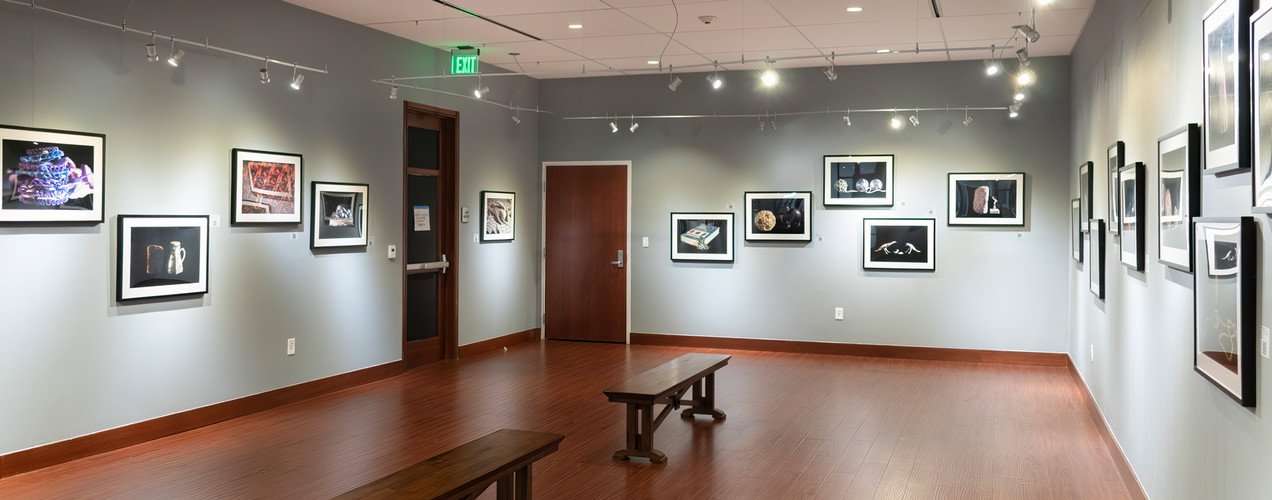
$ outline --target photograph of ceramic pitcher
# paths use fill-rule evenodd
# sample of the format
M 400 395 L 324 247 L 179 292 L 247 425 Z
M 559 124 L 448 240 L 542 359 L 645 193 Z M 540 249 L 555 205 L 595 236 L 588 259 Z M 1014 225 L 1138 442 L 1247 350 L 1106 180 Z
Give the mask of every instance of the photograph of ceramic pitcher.
M 169 245 L 170 250 L 168 258 L 167 269 L 168 274 L 173 275 L 178 275 L 184 273 L 183 264 L 186 257 L 186 249 L 182 245 L 180 241 L 171 241 Z

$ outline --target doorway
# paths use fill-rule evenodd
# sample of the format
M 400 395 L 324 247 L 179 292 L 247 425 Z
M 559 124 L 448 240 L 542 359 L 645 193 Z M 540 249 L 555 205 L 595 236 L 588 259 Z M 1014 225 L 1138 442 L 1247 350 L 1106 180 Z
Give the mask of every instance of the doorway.
M 629 231 L 630 223 L 630 163 L 563 162 L 544 164 L 543 266 L 544 336 L 549 339 L 627 343 L 629 339 L 630 267 Z
M 457 282 L 455 207 L 455 187 L 458 163 L 458 112 L 405 101 L 404 105 L 403 168 L 404 231 L 403 308 L 403 361 L 407 368 L 440 360 L 457 358 Z

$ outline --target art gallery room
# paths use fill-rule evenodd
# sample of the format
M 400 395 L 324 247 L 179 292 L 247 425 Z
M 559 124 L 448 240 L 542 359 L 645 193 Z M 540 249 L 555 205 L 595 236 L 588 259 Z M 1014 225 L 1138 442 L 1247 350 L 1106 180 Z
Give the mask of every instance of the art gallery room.
M 0 384 L 0 498 L 636 498 L 1271 499 L 1272 421 L 1263 418 L 1271 383 L 1264 297 L 1272 191 L 1272 103 L 1252 105 L 1272 82 L 1272 14 L 1249 0 L 0 0 Z

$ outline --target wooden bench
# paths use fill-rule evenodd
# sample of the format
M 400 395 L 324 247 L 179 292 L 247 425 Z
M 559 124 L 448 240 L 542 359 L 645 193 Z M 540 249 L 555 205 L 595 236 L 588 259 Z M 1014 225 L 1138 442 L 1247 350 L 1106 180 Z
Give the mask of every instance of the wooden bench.
M 610 402 L 618 402 L 627 404 L 626 419 L 626 448 L 614 453 L 613 459 L 626 460 L 632 457 L 648 458 L 652 463 L 666 463 L 666 454 L 653 448 L 653 434 L 670 412 L 684 404 L 690 406 L 681 412 L 682 418 L 691 418 L 695 415 L 711 415 L 716 421 L 727 418 L 724 412 L 715 408 L 714 393 L 714 372 L 727 364 L 731 356 L 725 355 L 692 353 L 684 355 L 603 391 L 608 397 Z M 656 403 L 666 405 L 657 417 L 653 417 L 653 407 Z M 693 388 L 692 399 L 685 401 L 682 397 L 689 388 Z
M 497 480 L 497 499 L 502 500 L 523 500 L 531 498 L 531 463 L 556 451 L 564 435 L 520 430 L 502 429 L 340 495 L 337 499 L 379 499 L 400 498 L 423 499 L 475 499 Z

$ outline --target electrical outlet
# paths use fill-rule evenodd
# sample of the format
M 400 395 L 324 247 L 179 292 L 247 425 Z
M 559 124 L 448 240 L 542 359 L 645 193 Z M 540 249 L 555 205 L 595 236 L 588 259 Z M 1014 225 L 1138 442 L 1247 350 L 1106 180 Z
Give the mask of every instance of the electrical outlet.
M 1090 343 L 1089 348 L 1089 359 L 1091 363 L 1094 363 L 1095 359 L 1094 352 L 1094 345 Z
M 645 236 L 647 237 L 642 237 L 642 241 L 641 239 L 643 249 L 644 248 L 648 248 L 649 246 L 649 237 Z
M 397 256 L 397 250 L 396 245 L 387 245 L 387 259 L 395 259 Z
M 220 222 L 221 220 L 219 215 L 214 214 L 210 216 L 210 226 L 213 227 L 218 227 L 220 226 Z
M 1272 331 L 1266 326 L 1260 326 L 1260 354 L 1265 358 L 1269 358 L 1269 351 L 1270 335 L 1272 335 Z
M 840 321 L 844 320 L 844 309 L 841 307 L 835 307 L 834 310 L 834 319 Z
M 473 243 L 479 243 L 479 234 L 477 233 L 473 233 L 472 240 Z
M 298 234 L 294 232 L 292 233 L 290 233 L 290 239 L 293 240 L 297 240 L 298 238 Z
M 296 345 L 296 338 L 287 338 L 287 356 L 291 356 L 295 355 Z

